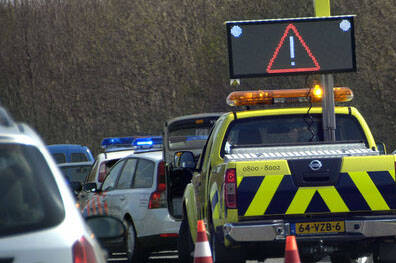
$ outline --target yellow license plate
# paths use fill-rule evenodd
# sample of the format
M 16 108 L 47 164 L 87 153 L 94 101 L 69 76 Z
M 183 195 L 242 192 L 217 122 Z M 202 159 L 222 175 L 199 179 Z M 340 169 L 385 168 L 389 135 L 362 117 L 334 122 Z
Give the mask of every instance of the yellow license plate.
M 345 225 L 344 221 L 332 221 L 328 222 L 317 222 L 297 223 L 295 224 L 295 228 L 296 234 L 305 235 L 303 234 L 334 233 L 345 232 Z

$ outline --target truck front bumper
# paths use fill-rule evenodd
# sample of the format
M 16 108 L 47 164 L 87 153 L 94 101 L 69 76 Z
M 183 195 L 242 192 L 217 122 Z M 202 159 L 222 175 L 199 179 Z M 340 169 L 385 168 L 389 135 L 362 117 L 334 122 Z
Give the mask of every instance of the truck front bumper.
M 256 242 L 265 241 L 284 240 L 289 235 L 294 235 L 291 231 L 291 224 L 294 223 L 284 220 L 272 220 L 270 221 L 240 222 L 238 223 L 228 223 L 223 226 L 223 232 L 226 239 L 237 242 Z M 396 217 L 391 218 L 365 218 L 349 220 L 345 220 L 345 232 L 334 234 L 321 234 L 298 236 L 299 239 L 335 239 L 348 237 L 355 238 L 371 238 L 396 236 Z

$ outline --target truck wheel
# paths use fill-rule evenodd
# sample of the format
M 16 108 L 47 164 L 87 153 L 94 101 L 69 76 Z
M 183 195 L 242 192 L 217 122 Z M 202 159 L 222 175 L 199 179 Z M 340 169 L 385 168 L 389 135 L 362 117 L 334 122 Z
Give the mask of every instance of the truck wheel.
M 184 215 L 179 231 L 179 237 L 177 241 L 177 245 L 179 260 L 182 263 L 192 263 L 193 261 L 193 256 L 194 245 L 191 237 L 188 219 Z

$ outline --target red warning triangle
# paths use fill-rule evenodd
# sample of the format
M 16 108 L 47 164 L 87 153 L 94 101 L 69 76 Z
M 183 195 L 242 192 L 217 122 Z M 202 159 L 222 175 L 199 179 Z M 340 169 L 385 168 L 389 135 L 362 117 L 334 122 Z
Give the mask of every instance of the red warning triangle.
M 318 71 L 320 68 L 316 58 L 313 55 L 311 51 L 301 36 L 296 28 L 293 24 L 289 24 L 286 28 L 282 37 L 269 63 L 267 67 L 267 72 L 270 73 L 284 73 L 297 72 L 314 71 Z M 280 50 L 284 43 L 286 38 L 289 33 L 291 29 L 297 37 L 299 41 L 303 47 L 314 64 L 313 67 L 293 68 L 288 67 L 281 69 L 272 69 L 272 67 L 274 63 L 278 56 Z

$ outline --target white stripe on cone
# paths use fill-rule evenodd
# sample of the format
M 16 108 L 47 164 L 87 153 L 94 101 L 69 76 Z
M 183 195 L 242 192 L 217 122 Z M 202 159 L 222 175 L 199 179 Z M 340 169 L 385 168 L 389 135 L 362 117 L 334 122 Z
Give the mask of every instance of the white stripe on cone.
M 196 258 L 199 257 L 212 257 L 210 248 L 208 240 L 204 242 L 196 242 L 195 245 L 194 257 Z

